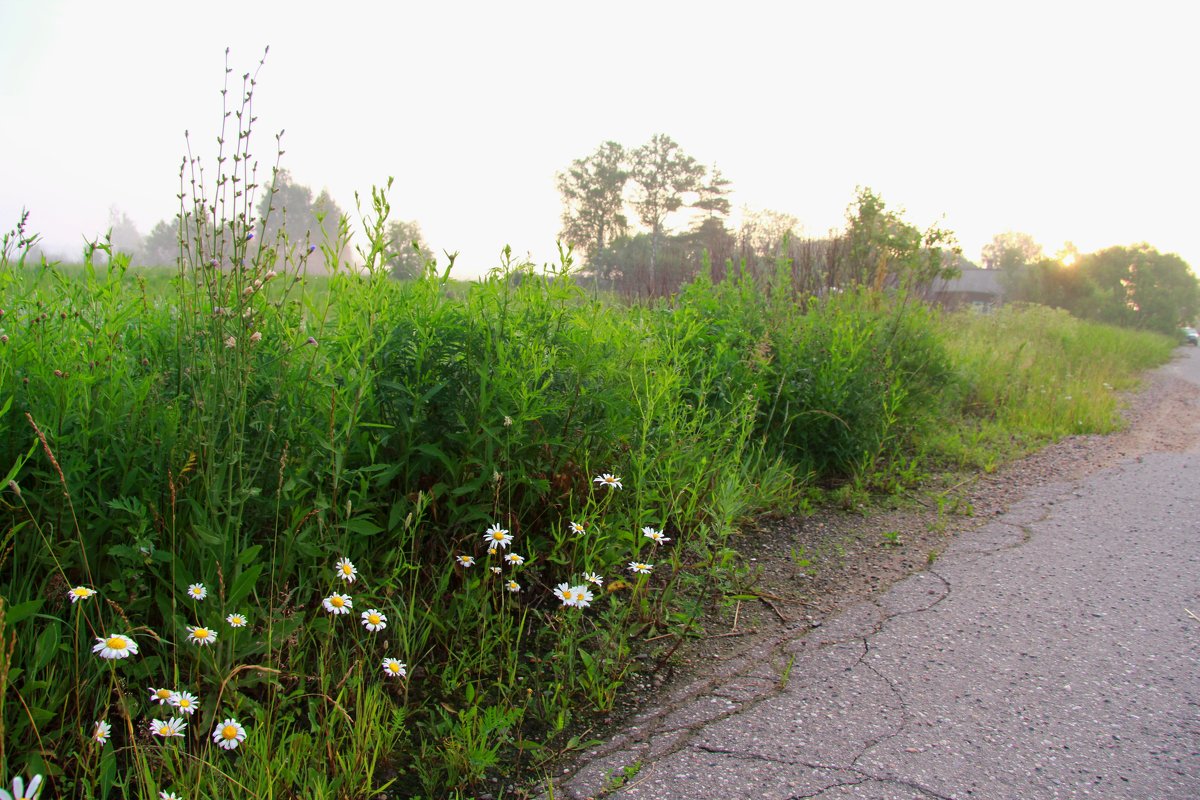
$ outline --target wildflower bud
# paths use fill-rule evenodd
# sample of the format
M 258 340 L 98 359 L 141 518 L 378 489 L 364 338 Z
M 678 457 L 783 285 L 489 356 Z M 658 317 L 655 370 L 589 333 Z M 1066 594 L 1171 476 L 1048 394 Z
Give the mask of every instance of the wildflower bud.
M 313 337 L 309 336 L 305 344 L 308 345 L 317 346 L 318 344 L 317 340 Z
M 254 312 L 253 308 L 248 307 L 244 311 L 242 315 L 244 319 L 248 319 L 253 316 Z
M 255 279 L 253 283 L 255 289 L 261 288 L 263 281 L 260 279 Z
M 96 362 L 93 360 L 94 361 L 89 361 L 89 368 L 90 370 L 94 370 L 96 366 Z
M 149 359 L 144 357 L 141 361 L 142 366 L 147 368 L 150 364 Z
M 21 497 L 21 491 L 18 485 L 15 480 L 10 480 L 8 483 L 8 487 L 19 497 Z
M 268 281 L 276 277 L 277 277 L 278 273 L 274 270 L 269 270 L 264 276 L 263 280 Z
M 308 253 L 310 254 L 314 253 L 316 249 L 316 245 L 310 245 L 308 249 Z
M 211 268 L 215 268 L 219 265 L 217 259 L 213 258 L 208 263 L 208 264 Z
M 255 235 L 253 231 L 249 231 L 251 232 L 248 232 L 246 237 L 247 241 L 253 240 Z
M 60 312 L 60 319 L 62 320 L 66 320 L 68 316 L 66 312 Z
M 5 334 L 0 334 L 0 344 L 5 344 L 9 341 L 9 337 Z
M 225 339 L 224 343 L 226 348 L 234 348 L 237 343 L 236 337 L 231 335 Z
M 23 384 L 27 386 L 30 382 L 28 377 L 24 377 L 22 380 Z
M 242 294 L 247 297 L 251 295 L 254 290 L 254 286 L 248 286 L 243 290 Z
M 259 342 L 262 338 L 262 333 L 259 331 L 255 331 L 250 338 L 250 342 L 253 344 Z

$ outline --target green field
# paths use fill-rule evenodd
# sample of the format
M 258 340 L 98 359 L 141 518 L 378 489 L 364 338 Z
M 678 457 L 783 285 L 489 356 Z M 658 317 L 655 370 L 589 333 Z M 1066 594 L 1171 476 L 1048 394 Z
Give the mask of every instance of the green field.
M 1063 435 L 1111 430 L 1118 422 L 1118 392 L 1171 353 L 1169 338 L 1083 323 L 1040 307 L 946 316 L 902 295 L 853 290 L 824 297 L 800 296 L 784 281 L 696 279 L 670 301 L 623 305 L 580 289 L 568 265 L 545 273 L 515 262 L 477 282 L 457 283 L 433 266 L 420 281 L 397 282 L 372 265 L 304 278 L 301 264 L 236 240 L 231 254 L 175 271 L 104 267 L 21 266 L 12 250 L 0 265 L 0 566 L 0 674 L 9 688 L 0 707 L 0 773 L 45 773 L 59 796 L 100 797 L 281 797 L 470 796 L 481 779 L 538 775 L 571 741 L 572 722 L 612 707 L 649 639 L 695 633 L 694 619 L 732 587 L 739 525 L 761 512 L 798 509 L 830 492 L 896 493 L 945 468 L 992 468 L 999 460 Z M 189 711 L 151 695 L 167 688 Z M 173 719 L 187 723 L 178 736 L 160 734 Z

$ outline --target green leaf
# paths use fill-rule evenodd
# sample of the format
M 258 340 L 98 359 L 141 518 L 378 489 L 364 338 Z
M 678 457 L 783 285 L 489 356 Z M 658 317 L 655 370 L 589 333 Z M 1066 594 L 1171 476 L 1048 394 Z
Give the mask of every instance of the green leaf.
M 254 561 L 258 556 L 262 549 L 262 545 L 254 545 L 249 547 L 240 554 L 237 559 L 237 564 L 244 567 Z
M 370 520 L 363 518 L 355 518 L 346 521 L 343 525 L 344 530 L 366 536 L 372 536 L 383 531 L 383 528 Z
M 256 563 L 237 576 L 226 598 L 227 605 L 231 608 L 236 606 L 252 592 L 264 565 L 260 563 Z
M 9 606 L 5 610 L 5 623 L 10 626 L 30 617 L 39 611 L 44 602 L 41 598 Z

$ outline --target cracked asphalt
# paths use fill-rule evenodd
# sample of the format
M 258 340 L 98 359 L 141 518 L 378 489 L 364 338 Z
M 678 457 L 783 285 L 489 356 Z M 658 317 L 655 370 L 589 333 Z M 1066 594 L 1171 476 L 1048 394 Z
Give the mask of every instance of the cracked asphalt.
M 1200 613 L 1200 353 L 1190 348 L 1163 370 L 1190 385 L 1165 447 L 1150 445 L 1107 468 L 1067 482 L 1035 486 L 1003 514 L 955 538 L 933 565 L 812 629 L 797 627 L 770 641 L 761 641 L 713 674 L 665 691 L 657 707 L 644 710 L 554 787 L 554 797 L 876 800 L 1089 798 L 1155 800 L 1200 799 L 1200 621 L 1188 612 Z

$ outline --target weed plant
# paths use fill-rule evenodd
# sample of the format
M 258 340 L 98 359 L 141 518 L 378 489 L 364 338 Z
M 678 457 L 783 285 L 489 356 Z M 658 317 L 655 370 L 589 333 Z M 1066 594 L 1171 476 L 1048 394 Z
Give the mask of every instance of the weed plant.
M 717 283 L 702 275 L 673 301 L 627 308 L 587 295 L 572 280 L 570 252 L 541 272 L 505 253 L 496 271 L 466 287 L 450 281 L 453 259 L 406 283 L 387 278 L 387 186 L 359 203 L 359 259 L 345 264 L 351 220 L 324 242 L 261 241 L 268 221 L 253 217 L 260 179 L 251 147 L 255 77 L 248 74 L 224 117 L 214 164 L 190 154 L 181 165 L 179 264 L 169 287 L 138 273 L 103 239 L 89 245 L 77 270 L 25 262 L 36 239 L 21 224 L 5 238 L 0 266 L 0 658 L 0 775 L 42 773 L 54 795 L 83 797 L 287 797 L 463 796 L 484 778 L 534 772 L 573 741 L 568 730 L 579 709 L 612 710 L 643 640 L 691 634 L 721 571 L 735 569 L 730 536 L 754 512 L 796 507 L 801 489 L 814 483 L 892 491 L 920 480 L 923 454 L 968 450 L 934 423 L 962 417 L 965 431 L 1018 429 L 1039 437 L 1112 425 L 1116 391 L 1165 352 L 1159 340 L 1082 324 L 1040 309 L 1012 309 L 990 317 L 943 317 L 906 298 L 853 288 L 812 298 L 794 291 L 786 262 L 769 284 L 743 273 Z

